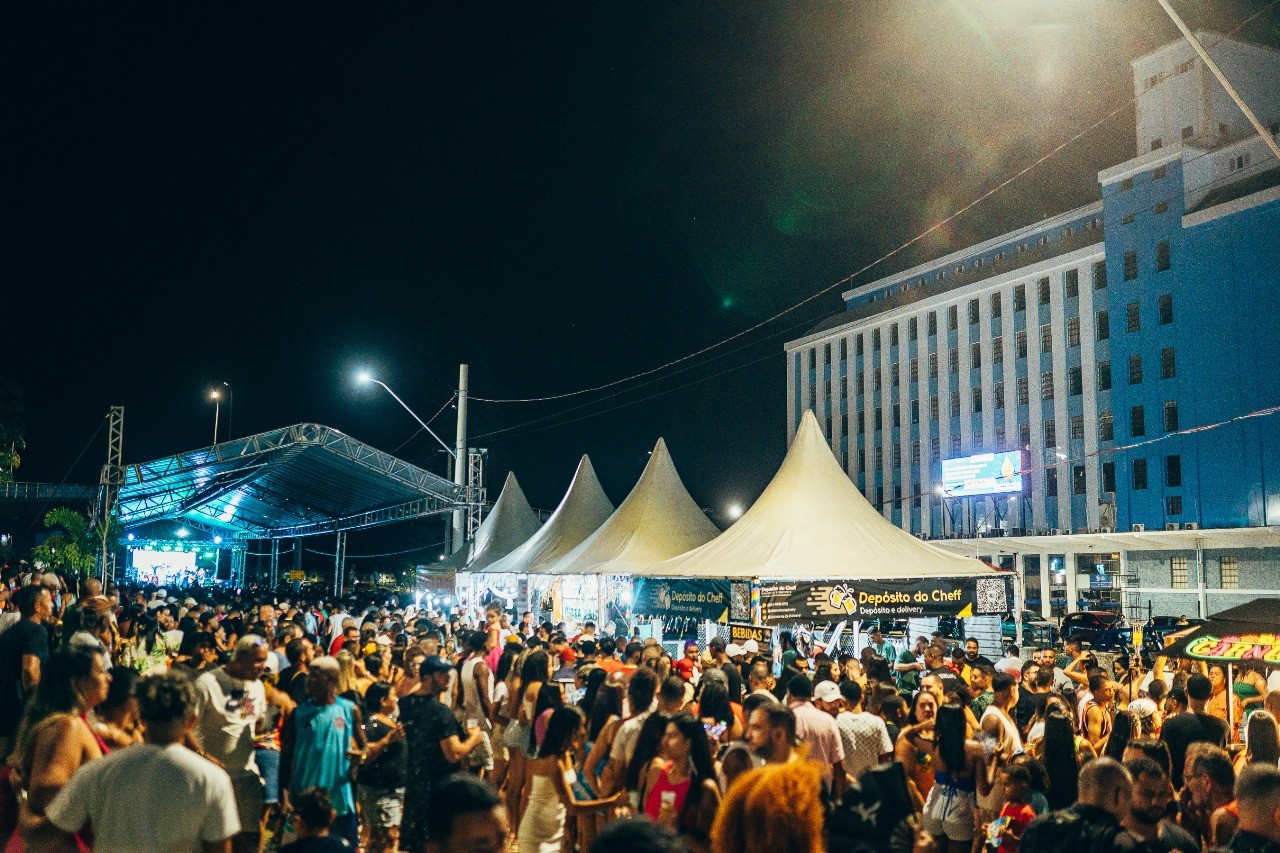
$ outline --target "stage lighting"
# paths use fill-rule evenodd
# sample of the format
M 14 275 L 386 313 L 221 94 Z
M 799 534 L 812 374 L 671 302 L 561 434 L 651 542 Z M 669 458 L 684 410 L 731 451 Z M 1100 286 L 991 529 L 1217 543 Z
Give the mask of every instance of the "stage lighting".
M 213 539 L 214 544 L 221 544 L 223 540 L 221 536 L 216 535 Z

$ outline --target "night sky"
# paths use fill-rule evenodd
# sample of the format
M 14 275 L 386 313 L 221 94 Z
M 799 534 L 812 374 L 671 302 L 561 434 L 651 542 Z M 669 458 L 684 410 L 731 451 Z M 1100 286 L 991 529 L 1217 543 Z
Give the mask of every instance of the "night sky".
M 445 465 L 437 446 L 384 392 L 357 389 L 353 373 L 367 365 L 425 418 L 450 398 L 460 361 L 470 363 L 473 394 L 497 398 L 553 396 L 643 372 L 732 335 L 845 278 L 1132 97 L 1131 59 L 1178 36 L 1154 0 L 894 0 L 890 2 L 749 2 L 78 5 L 28 3 L 4 12 L 4 193 L 9 214 L 3 258 L 3 373 L 26 393 L 28 449 L 18 479 L 59 482 L 112 404 L 125 405 L 127 463 L 208 445 L 213 433 L 209 387 L 231 383 L 236 436 L 309 420 L 325 424 L 439 472 Z M 589 452 L 613 501 L 624 499 L 657 437 L 664 436 L 693 496 L 714 511 L 757 496 L 785 453 L 784 343 L 840 307 L 839 287 L 804 308 L 674 371 L 588 394 L 539 404 L 473 403 L 471 433 L 490 450 L 490 488 L 514 469 L 535 507 L 554 508 L 581 453 Z M 1098 197 L 1097 171 L 1133 156 L 1133 110 L 1129 109 L 921 245 L 856 279 L 864 282 Z M 1280 44 L 1280 11 L 1263 1 L 1177 2 L 1192 23 L 1224 30 L 1268 6 L 1241 34 L 1260 43 Z M 352 554 L 438 540 L 438 521 L 352 535 Z M 94 481 L 106 447 L 100 435 L 69 480 Z M 451 443 L 452 409 L 432 424 Z

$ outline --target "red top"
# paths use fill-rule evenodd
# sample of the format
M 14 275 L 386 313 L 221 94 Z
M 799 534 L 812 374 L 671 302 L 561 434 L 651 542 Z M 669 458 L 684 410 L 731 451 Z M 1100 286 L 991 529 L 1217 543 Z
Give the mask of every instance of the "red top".
M 657 821 L 663 804 L 663 795 L 666 794 L 670 807 L 677 816 L 682 815 L 691 782 L 691 777 L 686 777 L 682 783 L 672 784 L 669 779 L 669 772 L 672 765 L 668 763 L 663 769 L 658 780 L 648 793 L 644 807 L 645 814 L 651 819 Z

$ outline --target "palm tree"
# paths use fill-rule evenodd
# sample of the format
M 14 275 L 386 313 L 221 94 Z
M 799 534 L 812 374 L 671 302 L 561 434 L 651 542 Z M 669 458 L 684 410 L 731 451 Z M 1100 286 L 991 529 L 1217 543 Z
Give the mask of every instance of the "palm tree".
M 52 509 L 45 515 L 44 526 L 54 531 L 32 550 L 32 564 L 43 564 L 46 569 L 62 573 L 78 582 L 80 578 L 91 575 L 94 571 L 103 541 L 103 523 L 93 524 L 85 515 L 70 508 L 61 507 Z M 118 547 L 119 537 L 119 521 L 111 518 L 107 532 L 107 548 Z

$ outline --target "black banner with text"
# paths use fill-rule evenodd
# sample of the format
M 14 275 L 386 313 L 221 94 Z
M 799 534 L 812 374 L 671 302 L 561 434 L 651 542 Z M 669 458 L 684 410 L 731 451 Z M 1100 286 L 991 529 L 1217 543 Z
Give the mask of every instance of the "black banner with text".
M 763 623 L 773 625 L 808 622 L 939 616 L 967 617 L 983 614 L 1002 614 L 1008 610 L 1010 599 L 1008 585 L 1012 576 L 999 575 L 988 578 L 934 578 L 888 581 L 853 580 L 841 582 L 822 581 L 764 582 L 760 585 Z
M 656 578 L 640 578 L 635 581 L 633 611 L 638 615 L 663 617 L 665 619 L 684 618 L 724 623 L 728 621 L 730 604 L 730 582 L 726 580 L 687 580 Z

